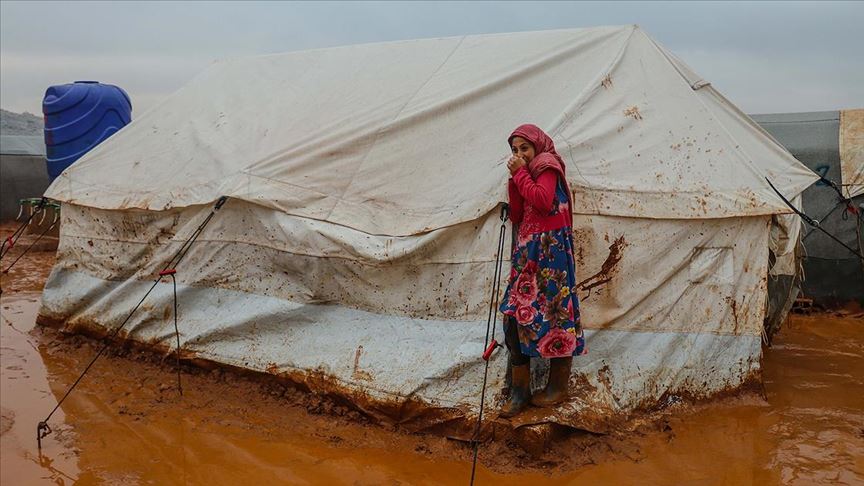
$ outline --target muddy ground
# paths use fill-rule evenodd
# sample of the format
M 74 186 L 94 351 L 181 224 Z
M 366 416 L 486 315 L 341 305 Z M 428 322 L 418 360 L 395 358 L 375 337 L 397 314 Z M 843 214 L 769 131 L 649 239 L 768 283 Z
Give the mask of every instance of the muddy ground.
M 179 395 L 173 359 L 114 346 L 102 357 L 49 422 L 54 432 L 44 440 L 42 453 L 36 447 L 36 424 L 47 415 L 99 349 L 98 341 L 35 326 L 41 288 L 53 262 L 53 252 L 37 252 L 22 259 L 2 281 L 0 367 L 0 482 L 4 484 L 218 484 L 277 483 L 302 484 L 468 484 L 471 468 L 471 448 L 463 442 L 403 432 L 396 425 L 375 423 L 327 399 L 233 373 L 182 367 L 183 396 Z M 746 395 L 703 404 L 676 404 L 631 433 L 605 436 L 575 434 L 558 442 L 538 458 L 509 443 L 492 443 L 481 447 L 477 484 L 864 484 L 864 318 L 849 314 L 794 316 L 764 355 L 765 396 Z

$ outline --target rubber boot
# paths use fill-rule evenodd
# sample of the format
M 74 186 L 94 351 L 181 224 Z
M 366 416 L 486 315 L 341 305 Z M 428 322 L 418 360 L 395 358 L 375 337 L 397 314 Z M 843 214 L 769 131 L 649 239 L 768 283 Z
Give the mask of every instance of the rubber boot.
M 550 363 L 549 378 L 545 389 L 541 392 L 533 396 L 531 400 L 532 404 L 539 407 L 548 407 L 560 403 L 567 398 L 569 380 L 573 357 L 562 358 L 551 358 Z
M 510 392 L 509 398 L 502 407 L 499 416 L 505 418 L 512 417 L 516 415 L 526 408 L 530 400 L 530 364 L 512 365 L 512 370 Z

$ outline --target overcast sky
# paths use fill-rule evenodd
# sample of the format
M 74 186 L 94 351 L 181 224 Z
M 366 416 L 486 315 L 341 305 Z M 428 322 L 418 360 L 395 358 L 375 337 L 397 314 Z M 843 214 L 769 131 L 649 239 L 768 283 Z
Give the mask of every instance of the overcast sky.
M 670 49 L 747 113 L 814 111 L 864 107 L 864 2 L 742 2 L 720 3 L 699 2 L 535 3 L 507 2 L 450 3 L 392 2 L 304 3 L 208 2 L 14 2 L 0 1 L 0 106 L 5 109 L 41 114 L 41 99 L 47 86 L 79 80 L 96 80 L 122 86 L 130 95 L 138 115 L 187 82 L 216 59 L 358 43 L 470 34 L 629 24 L 636 23 Z

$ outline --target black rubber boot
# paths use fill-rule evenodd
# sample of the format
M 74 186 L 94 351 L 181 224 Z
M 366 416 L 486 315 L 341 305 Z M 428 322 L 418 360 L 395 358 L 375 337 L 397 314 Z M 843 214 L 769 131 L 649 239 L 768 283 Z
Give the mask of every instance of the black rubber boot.
M 540 407 L 548 407 L 560 403 L 566 399 L 568 392 L 568 387 L 573 357 L 562 358 L 551 358 L 550 363 L 549 378 L 545 389 L 531 398 L 531 404 Z
M 510 393 L 509 399 L 504 403 L 499 414 L 500 417 L 508 418 L 516 415 L 526 408 L 530 401 L 530 364 L 524 364 L 522 365 L 512 365 L 512 371 Z

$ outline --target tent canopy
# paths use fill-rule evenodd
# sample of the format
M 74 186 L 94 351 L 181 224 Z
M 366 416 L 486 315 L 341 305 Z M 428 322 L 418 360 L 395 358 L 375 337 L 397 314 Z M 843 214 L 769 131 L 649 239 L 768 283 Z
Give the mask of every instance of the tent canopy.
M 316 387 L 367 397 L 403 412 L 405 400 L 420 400 L 446 414 L 418 414 L 437 429 L 476 412 L 487 367 L 482 358 L 500 223 L 495 206 L 506 197 L 507 136 L 515 126 L 530 121 L 547 130 L 567 162 L 575 213 L 573 231 L 580 310 L 591 352 L 581 357 L 575 375 L 580 387 L 545 420 L 594 431 L 608 430 L 619 418 L 677 395 L 700 397 L 737 388 L 758 379 L 768 268 L 769 226 L 774 214 L 789 211 L 764 181 L 766 176 L 792 200 L 817 177 L 687 67 L 634 26 L 475 36 L 365 45 L 265 56 L 218 63 L 82 158 L 54 182 L 47 195 L 71 203 L 64 206 L 61 254 L 45 289 L 40 315 L 69 327 L 116 328 L 154 276 L 196 230 L 219 195 L 233 196 L 184 260 L 176 282 L 184 300 L 180 348 L 197 357 L 263 372 L 282 374 Z M 173 304 L 173 287 L 164 281 L 147 297 L 153 312 L 137 313 L 125 328 L 131 340 L 174 347 L 174 330 L 162 311 Z M 496 353 L 485 393 L 488 408 L 505 381 L 505 353 Z
M 533 122 L 549 132 L 568 164 L 577 214 L 684 219 L 762 215 L 789 211 L 764 182 L 767 175 L 790 199 L 814 181 L 815 176 L 695 74 L 635 26 L 625 26 L 456 37 L 372 44 L 294 52 L 219 62 L 68 168 L 45 195 L 58 200 L 104 209 L 165 209 L 210 203 L 224 194 L 297 216 L 325 221 L 371 234 L 396 236 L 417 234 L 477 219 L 505 199 L 507 136 L 520 123 Z

